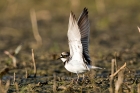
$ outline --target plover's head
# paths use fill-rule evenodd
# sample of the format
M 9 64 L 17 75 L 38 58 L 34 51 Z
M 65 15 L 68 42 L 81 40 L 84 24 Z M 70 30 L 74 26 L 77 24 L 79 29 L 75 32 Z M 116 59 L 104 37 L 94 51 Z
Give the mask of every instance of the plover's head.
M 65 61 L 68 60 L 70 53 L 68 52 L 62 52 L 60 57 L 59 60 L 60 58 L 63 62 L 67 62 Z

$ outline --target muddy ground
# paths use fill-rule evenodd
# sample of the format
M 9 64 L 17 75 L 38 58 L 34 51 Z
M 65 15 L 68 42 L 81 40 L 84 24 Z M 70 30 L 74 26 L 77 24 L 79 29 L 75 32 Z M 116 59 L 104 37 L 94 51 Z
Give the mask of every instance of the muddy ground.
M 46 1 L 42 0 L 38 1 L 9 0 L 5 1 L 0 1 L 0 67 L 1 87 L 8 93 L 14 93 L 18 92 L 23 93 L 29 93 L 33 92 L 38 93 L 50 93 L 54 92 L 75 93 L 109 93 L 110 86 L 111 64 L 112 59 L 116 59 L 117 64 L 116 72 L 125 62 L 126 66 L 124 69 L 124 78 L 123 83 L 121 87 L 123 93 L 137 93 L 140 80 L 140 40 L 140 34 L 138 31 L 137 26 L 140 26 L 140 4 L 137 0 L 123 1 L 119 0 L 117 1 L 113 1 L 109 0 L 105 2 L 101 0 L 101 2 L 95 1 L 90 0 L 89 2 L 83 0 L 75 2 L 62 0 L 61 4 L 55 1 Z M 83 82 L 81 78 L 78 83 L 76 81 L 77 77 L 76 74 L 72 74 L 65 70 L 63 63 L 57 59 L 62 51 L 69 51 L 67 37 L 67 31 L 69 14 L 71 10 L 75 13 L 77 18 L 81 12 L 84 7 L 87 7 L 89 11 L 89 17 L 91 29 L 90 35 L 90 39 L 89 52 L 92 60 L 92 64 L 106 69 L 98 70 L 94 70 L 86 73 L 86 77 Z M 32 10 L 35 10 L 39 33 L 42 39 L 42 44 L 39 42 L 37 42 L 33 33 L 32 25 L 31 21 L 30 14 Z M 34 75 L 34 68 L 32 58 L 32 48 L 34 52 L 37 71 L 36 75 Z M 12 61 L 17 61 L 16 67 L 15 68 Z M 113 82 L 116 82 L 118 78 L 117 74 Z M 15 80 L 14 77 L 14 72 L 15 74 Z M 7 82 L 10 81 L 10 83 Z

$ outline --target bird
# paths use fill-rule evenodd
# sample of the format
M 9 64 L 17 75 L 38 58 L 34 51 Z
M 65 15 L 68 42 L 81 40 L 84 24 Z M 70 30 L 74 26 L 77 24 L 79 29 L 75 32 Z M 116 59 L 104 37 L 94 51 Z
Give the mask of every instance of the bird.
M 92 69 L 103 69 L 100 67 L 92 66 L 91 64 L 91 60 L 89 54 L 88 45 L 89 47 L 89 41 L 90 29 L 90 25 L 88 17 L 88 9 L 85 7 L 79 17 L 77 21 L 76 18 L 73 12 L 71 10 L 70 14 L 68 27 L 67 38 L 68 36 L 68 41 L 70 52 L 62 52 L 59 58 L 60 59 L 61 59 L 64 64 L 64 66 L 69 72 L 76 73 L 78 77 L 77 81 L 79 78 L 79 74 L 84 73 L 91 70 Z M 83 77 L 84 79 L 84 76 Z

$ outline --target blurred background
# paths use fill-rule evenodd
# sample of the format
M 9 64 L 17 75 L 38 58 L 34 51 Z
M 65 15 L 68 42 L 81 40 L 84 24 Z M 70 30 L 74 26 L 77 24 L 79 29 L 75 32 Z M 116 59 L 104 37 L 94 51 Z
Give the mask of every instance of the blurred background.
M 110 62 L 113 57 L 109 58 L 108 59 L 107 55 L 114 55 L 114 52 L 117 52 L 119 57 L 122 52 L 127 52 L 130 56 L 123 56 L 124 58 L 123 62 L 127 59 L 135 62 L 139 62 L 140 50 L 140 44 L 139 42 L 140 38 L 140 34 L 138 31 L 137 26 L 140 26 L 140 4 L 138 0 L 97 0 L 39 0 L 1 0 L 0 3 L 0 59 L 1 63 L 9 61 L 8 56 L 3 52 L 7 50 L 11 53 L 14 52 L 16 48 L 20 45 L 22 45 L 22 48 L 17 56 L 17 60 L 18 64 L 24 62 L 31 62 L 31 49 L 35 49 L 34 50 L 36 57 L 37 64 L 41 66 L 40 70 L 43 66 L 46 71 L 47 62 L 51 67 L 55 65 L 51 63 L 61 64 L 58 62 L 53 61 L 50 63 L 49 59 L 51 60 L 56 59 L 59 54 L 63 51 L 69 51 L 67 38 L 68 22 L 70 11 L 73 11 L 77 18 L 78 18 L 84 7 L 87 7 L 89 12 L 89 17 L 91 30 L 90 35 L 89 53 L 90 53 L 92 59 L 95 60 L 96 64 L 102 67 L 104 65 L 99 63 L 106 61 L 107 59 L 106 64 Z M 62 63 L 58 68 L 63 67 Z M 56 71 L 57 68 L 58 67 L 54 67 Z

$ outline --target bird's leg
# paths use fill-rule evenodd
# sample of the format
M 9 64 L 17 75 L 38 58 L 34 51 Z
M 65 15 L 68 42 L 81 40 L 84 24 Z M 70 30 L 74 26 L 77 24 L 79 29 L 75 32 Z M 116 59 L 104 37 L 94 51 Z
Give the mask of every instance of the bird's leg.
M 77 77 L 77 83 L 79 80 L 79 76 L 77 72 L 78 79 Z
M 83 77 L 82 81 L 84 81 L 85 77 L 84 73 L 83 75 Z

